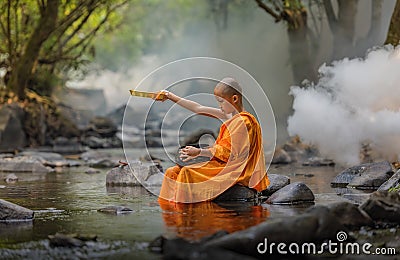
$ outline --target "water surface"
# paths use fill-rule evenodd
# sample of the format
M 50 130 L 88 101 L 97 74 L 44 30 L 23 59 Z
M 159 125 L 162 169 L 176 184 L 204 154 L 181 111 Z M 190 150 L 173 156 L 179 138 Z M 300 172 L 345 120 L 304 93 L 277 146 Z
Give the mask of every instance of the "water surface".
M 160 235 L 168 237 L 182 237 L 192 240 L 197 240 L 221 230 L 232 232 L 250 227 L 270 219 L 299 214 L 311 205 L 293 206 L 279 206 L 251 203 L 220 203 L 208 202 L 189 205 L 159 204 L 156 196 L 141 187 L 106 187 L 105 182 L 106 169 L 96 174 L 85 174 L 86 166 L 78 168 L 66 168 L 54 173 L 14 173 L 20 178 L 17 183 L 1 183 L 0 194 L 1 198 L 31 209 L 35 211 L 35 218 L 33 222 L 13 224 L 0 224 L 0 256 L 7 258 L 43 258 L 49 256 L 53 258 L 97 258 L 122 257 L 155 259 L 160 256 L 147 251 L 146 244 Z M 342 200 L 330 186 L 330 182 L 340 169 L 332 167 L 305 167 L 298 165 L 271 166 L 269 172 L 290 176 L 292 182 L 301 181 L 307 184 L 316 195 L 316 203 L 327 203 Z M 57 248 L 49 247 L 47 236 L 57 233 L 97 234 L 99 242 L 89 243 L 86 247 L 77 249 Z M 119 215 L 105 214 L 97 211 L 105 206 L 123 206 L 133 209 L 132 213 Z M 123 154 L 118 150 L 109 150 L 113 157 L 123 158 Z M 132 149 L 131 153 L 139 155 L 144 151 Z M 0 173 L 1 181 L 9 173 Z M 162 166 L 167 167 L 172 163 L 164 162 Z M 161 158 L 163 151 L 158 151 Z M 157 154 L 157 150 L 152 151 Z

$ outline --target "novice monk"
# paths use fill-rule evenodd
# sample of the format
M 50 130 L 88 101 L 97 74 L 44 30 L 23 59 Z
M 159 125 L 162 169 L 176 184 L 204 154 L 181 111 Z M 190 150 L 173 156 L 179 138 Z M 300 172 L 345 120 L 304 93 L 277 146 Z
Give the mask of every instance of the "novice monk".
M 238 82 L 231 78 L 225 78 L 215 86 L 214 93 L 220 109 L 203 106 L 193 101 L 187 100 L 167 91 L 162 91 L 165 95 L 163 101 L 168 99 L 195 113 L 227 120 L 221 125 L 219 135 L 212 147 L 208 148 L 198 148 L 191 146 L 187 146 L 180 151 L 180 156 L 184 162 L 199 156 L 209 157 L 210 161 L 182 167 L 177 165 L 166 170 L 159 197 L 161 199 L 175 202 L 190 203 L 212 200 L 234 184 L 238 184 L 252 188 L 259 192 L 267 188 L 269 182 L 266 171 L 262 141 L 261 128 L 255 117 L 244 110 L 242 102 L 242 91 Z

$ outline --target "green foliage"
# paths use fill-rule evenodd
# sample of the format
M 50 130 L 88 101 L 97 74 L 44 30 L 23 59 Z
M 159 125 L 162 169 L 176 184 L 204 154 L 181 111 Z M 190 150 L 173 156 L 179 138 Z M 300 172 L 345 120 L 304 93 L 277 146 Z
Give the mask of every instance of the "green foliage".
M 129 0 L 59 0 L 58 15 L 55 27 L 43 42 L 39 42 L 33 47 L 40 51 L 31 53 L 35 62 L 28 82 L 35 83 L 30 87 L 40 92 L 47 92 L 52 82 L 50 74 L 56 74 L 69 69 L 78 69 L 81 65 L 91 61 L 95 55 L 95 50 L 92 42 L 96 35 L 103 34 L 113 31 L 121 22 L 121 13 L 126 7 Z M 29 43 L 37 36 L 34 32 L 45 14 L 44 10 L 47 8 L 49 2 L 57 0 L 39 1 L 6 0 L 0 2 L 0 55 L 7 58 L 1 60 L 0 67 L 7 71 L 7 74 L 11 74 L 17 71 L 18 63 L 22 57 L 30 54 L 25 52 Z M 6 83 L 10 75 L 6 75 L 5 79 Z
M 389 192 L 400 192 L 400 184 L 395 187 L 389 189 Z

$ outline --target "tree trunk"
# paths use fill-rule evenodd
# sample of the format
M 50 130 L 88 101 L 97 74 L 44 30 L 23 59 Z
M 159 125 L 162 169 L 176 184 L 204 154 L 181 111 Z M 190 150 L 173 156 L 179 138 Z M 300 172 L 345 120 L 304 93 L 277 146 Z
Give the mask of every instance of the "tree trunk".
M 307 13 L 306 9 L 302 6 L 301 2 L 295 1 L 288 1 L 288 8 L 285 8 L 282 14 L 283 18 L 287 23 L 288 27 L 287 31 L 289 40 L 289 50 L 291 62 L 294 81 L 295 84 L 299 84 L 306 79 L 312 81 L 316 80 L 317 76 L 314 67 L 314 57 L 311 53 L 309 40 L 308 37 L 307 17 Z
M 54 30 L 58 14 L 59 0 L 48 0 L 47 4 L 42 12 L 41 17 L 38 24 L 27 43 L 24 53 L 16 63 L 11 74 L 8 86 L 15 92 L 20 100 L 25 98 L 25 89 L 27 88 L 28 82 L 31 77 L 34 66 L 37 61 L 42 45 L 48 38 L 52 32 Z
M 341 59 L 348 56 L 352 56 L 354 51 L 354 46 L 355 24 L 355 19 L 357 11 L 358 0 L 338 0 L 338 16 L 337 21 L 336 32 L 333 32 L 334 35 L 333 52 L 332 58 L 335 60 L 337 59 Z
M 400 1 L 398 0 L 397 1 L 391 18 L 390 25 L 385 44 L 391 44 L 395 46 L 396 46 L 399 44 L 400 38 Z

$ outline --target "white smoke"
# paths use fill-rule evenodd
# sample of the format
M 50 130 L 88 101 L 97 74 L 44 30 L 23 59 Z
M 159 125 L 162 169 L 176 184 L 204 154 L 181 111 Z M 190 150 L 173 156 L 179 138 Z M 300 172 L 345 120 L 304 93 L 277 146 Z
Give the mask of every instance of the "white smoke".
M 294 98 L 293 106 L 294 112 L 288 120 L 288 131 L 291 136 L 299 135 L 303 142 L 317 145 L 322 154 L 330 157 L 339 163 L 353 165 L 360 162 L 360 150 L 364 142 L 370 143 L 372 149 L 378 153 L 382 158 L 389 160 L 399 160 L 400 151 L 400 47 L 386 46 L 369 51 L 364 59 L 345 59 L 334 62 L 330 66 L 324 65 L 319 68 L 320 77 L 319 82 L 306 88 L 296 86 L 292 87 L 290 93 Z

